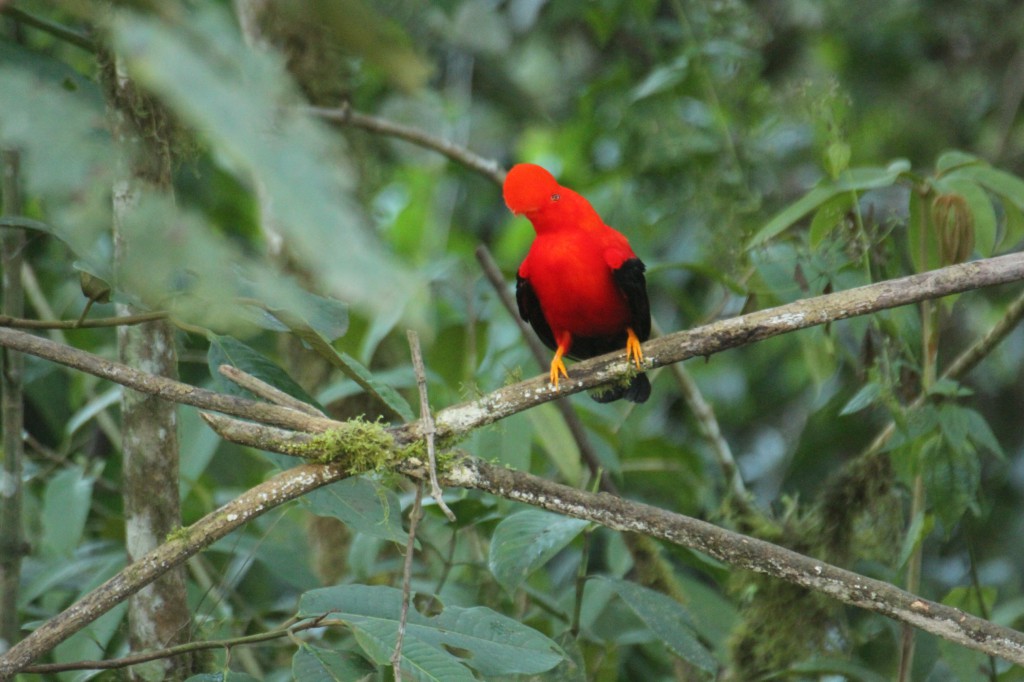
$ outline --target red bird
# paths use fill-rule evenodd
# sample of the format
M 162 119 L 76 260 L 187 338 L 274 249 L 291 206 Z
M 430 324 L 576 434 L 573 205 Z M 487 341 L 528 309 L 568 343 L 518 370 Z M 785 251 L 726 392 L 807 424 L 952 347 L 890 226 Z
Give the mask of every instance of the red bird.
M 503 192 L 506 205 L 516 215 L 525 216 L 533 225 L 536 235 L 528 254 L 518 270 L 516 295 L 520 316 L 531 325 L 543 343 L 556 352 L 550 366 L 550 379 L 557 389 L 560 375 L 569 378 L 562 358 L 585 359 L 625 348 L 627 359 L 641 369 L 643 361 L 641 342 L 649 339 L 651 322 L 643 264 L 635 254 L 624 236 L 604 223 L 588 201 L 573 190 L 560 186 L 551 173 L 536 164 L 517 164 L 505 177 Z M 652 389 L 645 373 L 638 373 L 625 385 L 614 385 L 592 395 L 598 402 L 608 402 L 622 398 L 637 403 L 646 402 Z

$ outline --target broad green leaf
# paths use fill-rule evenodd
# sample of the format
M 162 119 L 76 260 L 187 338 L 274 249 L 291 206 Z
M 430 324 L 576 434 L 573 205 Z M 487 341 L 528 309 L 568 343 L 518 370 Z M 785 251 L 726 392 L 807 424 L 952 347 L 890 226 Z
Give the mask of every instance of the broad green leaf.
M 248 674 L 228 670 L 224 672 L 205 673 L 189 677 L 185 682 L 260 682 L 260 680 Z
M 313 351 L 325 359 L 351 379 L 370 395 L 375 397 L 398 418 L 404 422 L 412 421 L 414 417 L 412 410 L 407 401 L 391 387 L 376 380 L 370 371 L 363 365 L 346 353 L 336 350 L 331 344 L 319 331 L 297 316 L 288 314 L 284 311 L 276 311 L 275 316 L 288 326 L 290 330 L 309 345 Z
M 852 168 L 845 172 L 836 180 L 822 180 L 804 196 L 773 217 L 748 243 L 748 249 L 757 246 L 771 239 L 798 221 L 811 211 L 836 196 L 848 192 L 857 192 L 891 186 L 904 173 L 910 169 L 910 163 L 901 159 L 891 163 L 885 168 Z
M 945 175 L 962 167 L 977 164 L 985 164 L 985 162 L 977 157 L 971 154 L 957 150 L 952 150 L 942 153 L 936 163 L 936 173 L 940 176 Z
M 898 560 L 893 569 L 900 570 L 907 564 L 911 555 L 921 544 L 928 536 L 934 528 L 935 517 L 931 513 L 918 512 L 912 520 L 905 534 Z
M 290 251 L 327 290 L 370 311 L 390 310 L 403 301 L 420 285 L 373 238 L 352 195 L 352 176 L 336 137 L 329 134 L 323 124 L 295 105 L 300 100 L 281 59 L 270 51 L 247 48 L 228 14 L 216 5 L 204 5 L 191 13 L 189 25 L 178 25 L 126 11 L 117 12 L 110 26 L 113 43 L 135 79 L 158 94 L 166 105 L 193 127 L 244 182 L 254 180 L 264 193 L 262 205 L 272 209 L 271 221 L 287 242 Z
M 296 317 L 301 315 L 302 323 L 331 343 L 343 336 L 348 329 L 349 317 L 349 308 L 347 304 L 332 298 L 307 293 L 304 307 L 300 312 L 293 308 L 276 308 L 273 301 L 267 301 L 262 309 L 270 319 L 268 327 L 283 331 L 292 329 L 287 320 L 291 320 L 294 326 Z
M 375 673 L 376 669 L 363 658 L 354 653 L 345 651 L 337 651 L 302 643 L 292 658 L 292 678 L 304 682 L 351 682 L 362 679 Z
M 491 542 L 488 563 L 489 568 L 501 585 L 512 592 L 534 571 L 544 565 L 584 530 L 588 522 L 536 509 L 530 509 L 515 513 L 503 520 L 495 529 Z
M 93 486 L 98 472 L 87 472 L 81 467 L 76 465 L 63 469 L 51 478 L 47 484 L 43 500 L 42 521 L 42 550 L 46 555 L 70 557 L 81 540 L 92 501 Z
M 1012 248 L 1018 245 L 1024 238 L 1024 211 L 1014 203 L 999 195 L 1004 214 L 1003 227 L 998 246 Z
M 665 64 L 657 67 L 635 86 L 631 91 L 629 97 L 634 103 L 645 98 L 671 90 L 685 79 L 689 70 L 689 56 L 684 54 Z
M 1019 209 L 1024 210 L 1024 180 L 1010 173 L 993 168 L 987 164 L 967 166 L 956 171 L 956 176 L 971 179 L 991 191 L 1009 201 Z
M 52 591 L 63 589 L 72 584 L 82 594 L 108 579 L 124 567 L 125 561 L 124 549 L 109 543 L 86 542 L 78 545 L 70 558 L 65 556 L 45 556 L 29 570 L 25 571 L 18 597 L 20 606 L 24 608 L 31 602 Z
M 923 272 L 941 267 L 939 247 L 939 241 L 931 214 L 931 201 L 934 193 L 924 194 L 912 188 L 910 193 L 909 218 L 907 229 L 908 249 L 916 272 Z
M 221 442 L 220 437 L 201 420 L 198 408 L 179 404 L 177 412 L 177 427 L 180 455 L 179 473 L 180 475 L 179 492 L 182 499 L 186 497 L 203 474 Z
M 580 481 L 582 474 L 582 463 L 578 445 L 557 409 L 551 404 L 544 404 L 527 412 L 527 416 L 533 427 L 534 436 L 549 459 L 559 470 L 564 480 L 571 481 Z
M 69 419 L 65 428 L 65 434 L 68 438 L 75 434 L 78 430 L 91 421 L 100 413 L 119 404 L 122 393 L 122 387 L 117 385 L 97 395 L 88 401 Z
M 531 441 L 532 430 L 527 415 L 520 413 L 487 427 L 474 430 L 469 436 L 466 446 L 467 450 L 489 461 L 493 461 L 516 470 L 529 470 L 531 451 L 532 446 Z
M 825 238 L 829 236 L 834 229 L 842 224 L 847 213 L 851 208 L 854 197 L 849 193 L 843 193 L 828 200 L 818 208 L 811 222 L 808 238 L 811 249 L 816 249 Z
M 954 403 L 945 403 L 940 406 L 939 410 L 940 416 L 939 425 L 946 442 L 955 448 L 960 449 L 967 447 L 969 434 L 970 421 L 966 409 Z
M 1006 460 L 1006 454 L 987 421 L 981 413 L 969 408 L 961 408 L 967 419 L 967 428 L 971 440 L 975 445 L 988 451 L 995 456 L 1002 460 Z
M 921 451 L 922 472 L 928 499 L 933 502 L 933 511 L 948 535 L 966 511 L 975 504 L 977 491 L 980 484 L 980 462 L 977 452 L 969 444 L 958 448 L 947 440 L 935 438 L 928 442 Z
M 786 667 L 785 671 L 777 677 L 773 676 L 766 679 L 784 679 L 845 680 L 851 682 L 888 682 L 890 678 L 875 671 L 866 665 L 853 661 L 837 658 L 814 658 L 807 661 L 803 661 Z
M 871 382 L 864 385 L 844 406 L 839 413 L 840 417 L 855 413 L 869 406 L 876 400 L 880 393 L 881 389 L 880 385 L 874 382 Z
M 399 543 L 405 543 L 407 536 L 401 525 L 401 504 L 393 491 L 364 476 L 348 477 L 331 485 L 322 487 L 304 496 L 303 501 L 314 514 L 337 518 L 355 531 Z
M 208 333 L 209 345 L 207 356 L 207 364 L 216 390 L 222 393 L 256 399 L 252 393 L 229 380 L 220 373 L 219 367 L 226 364 L 241 370 L 299 400 L 322 410 L 322 407 L 277 364 L 251 347 L 232 337 Z
M 104 657 L 108 645 L 125 627 L 125 619 L 127 611 L 127 602 L 122 602 L 114 607 L 55 647 L 52 653 L 55 663 L 70 663 L 86 660 L 91 660 Z
M 421 671 L 419 679 L 474 679 L 470 677 L 443 677 L 453 664 L 469 666 L 485 677 L 519 674 L 537 674 L 552 668 L 562 660 L 563 652 L 553 641 L 533 629 L 484 607 L 467 608 L 446 606 L 437 615 L 425 616 L 414 608 L 409 609 L 403 652 L 403 670 L 406 658 L 410 658 L 410 669 L 415 667 Z M 298 617 L 316 617 L 326 613 L 349 624 L 366 651 L 380 664 L 390 656 L 396 639 L 402 599 L 402 591 L 388 586 L 341 585 L 307 592 L 300 598 Z M 443 663 L 447 670 L 438 670 Z
M 107 133 L 105 105 L 97 88 L 71 90 L 37 72 L 0 61 L 0 89 L 6 102 L 16 102 L 17 106 L 4 106 L 0 122 L 0 146 L 25 150 L 21 165 L 26 194 L 47 198 L 47 226 L 36 222 L 21 226 L 54 231 L 80 259 L 87 261 L 98 271 L 107 270 L 108 251 L 102 247 L 102 240 L 109 231 L 111 211 L 109 192 L 112 182 L 112 170 L 117 167 L 112 141 Z
M 597 578 L 597 580 L 609 583 L 619 596 L 629 607 L 672 652 L 684 660 L 709 673 L 717 670 L 718 665 L 714 658 L 697 638 L 691 617 L 681 604 L 661 593 L 628 581 L 606 578 Z

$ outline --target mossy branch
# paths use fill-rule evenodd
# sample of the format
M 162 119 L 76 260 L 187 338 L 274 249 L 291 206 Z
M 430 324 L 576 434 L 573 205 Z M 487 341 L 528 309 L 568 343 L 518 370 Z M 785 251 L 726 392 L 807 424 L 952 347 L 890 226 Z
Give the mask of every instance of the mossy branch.
M 343 423 L 304 414 L 293 409 L 229 397 L 155 376 L 12 329 L 0 329 L 0 345 L 43 357 L 147 393 L 252 421 L 246 423 L 206 414 L 224 437 L 271 450 L 315 459 L 329 457 L 329 463 L 305 463 L 285 471 L 202 518 L 35 630 L 0 657 L 0 679 L 7 679 L 131 594 L 252 518 L 315 489 L 370 467 L 384 466 L 420 479 L 427 474 L 421 457 L 422 435 L 419 421 L 387 429 L 382 424 Z M 1024 638 L 1022 634 L 763 541 L 732 533 L 707 523 L 609 495 L 585 493 L 522 473 L 489 466 L 476 459 L 442 460 L 439 476 L 446 485 L 474 488 L 624 530 L 633 531 L 702 551 L 736 567 L 757 571 L 824 594 L 845 603 L 878 612 L 963 645 L 1024 664 Z M 788 304 L 661 337 L 644 344 L 649 369 L 697 356 L 705 356 L 796 330 L 968 290 L 1024 279 L 1024 254 L 1014 254 L 959 265 Z M 478 399 L 439 411 L 436 416 L 439 445 L 450 444 L 474 429 L 554 399 L 613 381 L 628 369 L 618 353 L 574 364 L 571 378 L 555 391 L 542 376 L 504 387 Z

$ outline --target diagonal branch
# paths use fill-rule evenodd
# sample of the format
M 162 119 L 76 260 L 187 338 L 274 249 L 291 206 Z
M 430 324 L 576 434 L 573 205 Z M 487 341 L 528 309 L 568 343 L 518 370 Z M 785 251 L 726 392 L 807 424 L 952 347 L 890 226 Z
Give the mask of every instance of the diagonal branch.
M 505 176 L 505 170 L 495 161 L 478 155 L 471 151 L 446 139 L 432 135 L 418 128 L 407 126 L 382 118 L 355 111 L 346 103 L 337 108 L 307 107 L 303 110 L 313 115 L 336 124 L 360 128 L 376 133 L 397 138 L 439 153 L 479 173 L 501 186 Z
M 906 622 L 958 643 L 1024 663 L 1024 636 L 891 587 L 765 543 L 719 529 L 712 525 L 603 494 L 591 495 L 563 487 L 545 489 L 542 479 L 481 464 L 452 466 L 443 480 L 451 486 L 473 487 L 577 516 L 686 545 L 743 568 L 760 571 Z M 644 344 L 651 368 L 698 356 L 704 356 L 807 327 L 978 288 L 1024 279 L 1024 254 L 1019 253 L 960 265 L 796 302 L 661 337 Z M 198 521 L 35 630 L 0 658 L 0 679 L 6 679 L 137 590 L 245 522 L 281 504 L 353 473 L 339 461 L 329 464 L 303 464 L 274 477 Z M 344 437 L 314 441 L 316 433 L 345 434 L 350 424 L 311 418 L 295 411 L 221 395 L 133 370 L 90 354 L 9 329 L 0 329 L 0 345 L 38 355 L 168 399 L 301 431 L 305 433 L 231 421 L 217 431 L 229 439 L 255 438 L 264 449 L 282 448 L 280 441 L 291 442 L 288 453 L 295 454 L 312 444 L 345 443 Z M 496 390 L 482 398 L 440 411 L 436 416 L 440 444 L 543 402 L 613 380 L 629 369 L 618 353 L 578 363 L 559 391 L 550 387 L 543 376 Z M 401 448 L 423 439 L 419 422 L 388 429 L 380 459 L 402 456 Z M 394 465 L 400 472 L 422 477 L 422 463 L 409 457 Z M 728 551 L 714 548 L 708 537 L 732 537 L 737 543 Z M 335 445 L 329 455 L 343 458 L 348 451 Z M 624 517 L 639 513 L 634 523 Z

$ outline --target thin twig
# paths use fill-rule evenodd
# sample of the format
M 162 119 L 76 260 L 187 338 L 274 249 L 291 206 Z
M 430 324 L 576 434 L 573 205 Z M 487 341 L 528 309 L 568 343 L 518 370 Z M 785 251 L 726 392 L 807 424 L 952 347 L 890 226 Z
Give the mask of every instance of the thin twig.
M 65 663 L 55 663 L 27 666 L 22 672 L 32 674 L 50 674 L 78 670 L 101 670 L 120 669 L 147 662 L 210 649 L 230 649 L 240 646 L 257 644 L 284 637 L 293 637 L 295 633 L 317 628 L 344 625 L 342 621 L 327 619 L 321 616 L 310 621 L 285 627 L 278 628 L 255 634 L 223 639 L 191 642 L 164 649 L 142 652 L 120 658 L 101 660 L 84 660 Z
M 239 386 L 272 403 L 299 411 L 314 417 L 328 417 L 314 406 L 302 401 L 267 383 L 231 365 L 223 364 L 218 367 L 218 372 Z
M 155 311 L 130 315 L 101 318 L 72 320 L 44 320 L 28 319 L 6 315 L 0 315 L 0 327 L 43 330 L 56 329 L 68 329 L 114 327 L 137 325 L 169 318 L 169 313 L 165 311 Z
M 409 517 L 409 530 L 403 566 L 402 597 L 403 595 L 395 647 L 391 659 L 395 682 L 401 682 L 402 678 L 401 665 L 402 651 L 407 624 L 409 608 L 411 600 L 411 578 L 417 527 L 422 514 L 423 480 L 416 482 L 416 493 Z
M 0 2 L 0 13 L 9 17 L 14 20 L 41 30 L 54 36 L 68 43 L 90 52 L 96 52 L 97 48 L 96 43 L 86 34 L 49 20 L 41 18 L 13 6 L 3 6 Z
M 478 155 L 465 148 L 446 139 L 432 135 L 420 129 L 400 124 L 378 117 L 355 111 L 345 102 L 338 108 L 314 107 L 305 107 L 304 111 L 331 122 L 363 129 L 404 140 L 439 153 L 483 175 L 499 185 L 503 183 L 506 171 L 495 161 Z
M 451 523 L 457 520 L 455 515 L 443 500 L 443 493 L 437 479 L 437 469 L 435 445 L 436 429 L 428 398 L 426 373 L 418 335 L 414 330 L 407 330 L 407 336 L 410 347 L 420 400 L 420 414 L 421 432 L 425 441 L 430 469 L 430 478 L 431 494 L 438 506 Z

